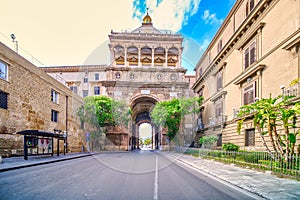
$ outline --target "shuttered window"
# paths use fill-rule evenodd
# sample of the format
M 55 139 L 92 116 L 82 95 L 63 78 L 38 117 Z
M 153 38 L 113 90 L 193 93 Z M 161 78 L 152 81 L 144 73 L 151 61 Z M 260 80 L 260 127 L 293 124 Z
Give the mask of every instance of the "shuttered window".
M 217 91 L 218 91 L 223 88 L 223 74 L 222 70 L 220 71 L 216 74 L 217 80 Z
M 256 54 L 257 49 L 256 44 L 256 40 L 254 40 L 248 47 L 244 49 L 244 69 L 248 68 L 250 66 L 255 62 L 256 62 L 257 59 Z
M 245 146 L 255 146 L 255 129 L 247 129 L 245 133 Z
M 0 90 L 0 108 L 4 109 L 8 109 L 8 94 Z

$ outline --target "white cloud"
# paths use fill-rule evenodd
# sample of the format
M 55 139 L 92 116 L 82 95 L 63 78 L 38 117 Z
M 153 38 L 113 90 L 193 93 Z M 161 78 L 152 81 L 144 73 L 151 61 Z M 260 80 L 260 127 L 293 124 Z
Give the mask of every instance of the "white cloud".
M 180 30 L 182 26 L 187 24 L 189 19 L 192 15 L 196 14 L 199 8 L 199 5 L 201 0 L 164 0 L 157 4 L 157 0 L 146 0 L 146 5 L 149 9 L 149 15 L 152 17 L 153 25 L 159 29 L 167 29 L 176 32 Z M 138 12 L 139 8 L 134 8 L 134 12 Z
M 212 15 L 209 10 L 205 10 L 203 15 L 202 16 L 203 21 L 204 19 L 205 24 L 212 24 L 210 25 L 217 24 L 221 24 L 223 21 L 223 19 L 218 19 L 216 15 L 216 13 L 212 13 Z

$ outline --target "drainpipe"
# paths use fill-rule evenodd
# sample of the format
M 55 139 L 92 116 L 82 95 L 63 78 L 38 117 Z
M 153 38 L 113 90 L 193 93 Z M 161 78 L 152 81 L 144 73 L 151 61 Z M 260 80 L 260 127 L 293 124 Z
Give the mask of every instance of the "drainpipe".
M 66 96 L 66 132 L 65 143 L 66 153 L 68 153 L 68 144 L 67 140 L 68 132 L 68 96 Z

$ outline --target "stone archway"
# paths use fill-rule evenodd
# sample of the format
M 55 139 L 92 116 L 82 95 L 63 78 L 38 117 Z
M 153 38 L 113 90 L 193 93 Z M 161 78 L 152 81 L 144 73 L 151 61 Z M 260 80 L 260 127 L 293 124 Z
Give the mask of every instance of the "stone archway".
M 145 123 L 149 123 L 152 127 L 152 149 L 158 149 L 159 139 L 158 132 L 158 128 L 153 124 L 151 120 L 150 113 L 152 109 L 158 101 L 155 97 L 148 95 L 140 95 L 133 98 L 130 104 L 132 111 L 132 135 L 130 143 L 131 143 L 131 149 L 140 149 L 139 142 L 140 138 L 139 133 L 139 128 L 140 124 Z

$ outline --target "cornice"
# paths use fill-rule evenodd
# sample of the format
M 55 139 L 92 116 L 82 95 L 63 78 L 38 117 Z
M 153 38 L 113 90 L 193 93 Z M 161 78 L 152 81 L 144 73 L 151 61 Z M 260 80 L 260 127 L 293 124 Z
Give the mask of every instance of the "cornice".
M 259 71 L 262 71 L 265 67 L 266 66 L 262 64 L 259 64 L 255 65 L 244 71 L 239 75 L 238 76 L 233 84 L 238 85 L 245 81 L 248 77 L 253 75 L 254 74 Z
M 179 67 L 157 67 L 147 66 L 137 67 L 139 66 L 133 67 L 129 67 L 131 66 L 125 67 L 117 67 L 111 66 L 106 68 L 106 71 L 124 71 L 141 72 L 173 72 L 186 73 L 187 69 Z
M 245 34 L 246 33 L 248 29 L 252 28 L 252 25 L 257 21 L 258 17 L 262 15 L 263 12 L 267 9 L 270 2 L 275 0 L 260 0 L 254 9 L 247 17 L 235 32 L 220 52 L 213 60 L 211 65 L 216 64 L 222 60 L 225 56 Z M 209 46 L 203 55 L 200 59 L 196 66 L 197 67 L 201 64 L 203 60 L 210 50 L 211 50 L 213 42 L 211 42 Z M 263 27 L 265 23 L 259 23 L 259 28 Z M 216 35 L 213 40 L 213 41 L 218 39 L 217 35 Z
M 221 90 L 219 91 L 211 97 L 210 101 L 215 101 L 219 98 L 226 95 L 227 93 L 227 91 Z
M 40 67 L 38 68 L 47 73 L 51 73 L 66 72 L 74 72 L 91 71 L 97 71 L 102 70 L 100 71 L 105 71 L 105 69 L 109 66 L 105 65 L 80 65 L 78 66 L 60 66 L 44 67 Z
M 253 35 L 254 33 L 265 26 L 265 23 L 261 22 L 257 24 L 258 25 L 253 27 L 253 25 L 257 20 L 265 11 L 270 3 L 271 2 L 275 0 L 260 0 L 254 9 L 248 16 L 235 32 L 223 48 L 219 53 L 213 60 L 206 70 L 204 71 L 202 76 L 197 80 L 192 88 L 196 88 L 197 84 L 201 84 L 204 80 L 223 59 L 236 45 L 238 43 L 242 43 L 237 47 L 240 48 L 251 38 L 251 34 Z M 210 44 L 209 46 L 203 55 L 200 59 L 195 68 L 196 69 L 202 62 L 205 57 L 212 46 Z M 248 30 L 251 28 L 252 31 L 248 33 Z M 216 35 L 213 40 L 216 40 Z M 244 41 L 240 39 L 245 38 Z M 246 33 L 248 37 L 245 37 Z
M 125 87 L 127 88 L 128 86 L 133 87 L 135 86 L 139 88 L 172 88 L 170 87 L 174 86 L 174 82 L 142 82 L 124 81 L 114 81 L 117 83 L 113 86 L 118 87 Z M 175 81 L 177 89 L 179 87 L 184 88 L 188 88 L 189 84 L 188 82 L 176 82 Z

